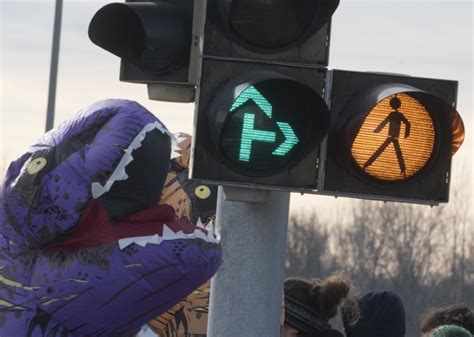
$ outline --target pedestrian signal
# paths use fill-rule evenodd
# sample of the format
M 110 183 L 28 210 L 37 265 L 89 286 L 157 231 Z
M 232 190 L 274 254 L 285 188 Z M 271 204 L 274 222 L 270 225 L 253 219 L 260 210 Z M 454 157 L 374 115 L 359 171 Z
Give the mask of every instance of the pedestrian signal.
M 352 156 L 361 169 L 370 176 L 381 180 L 396 181 L 408 179 L 422 169 L 428 162 L 432 155 L 434 149 L 435 135 L 434 125 L 430 114 L 422 104 L 407 94 L 395 94 L 384 99 L 375 106 L 373 110 L 369 112 L 354 140 L 351 150 Z
M 458 82 L 386 74 L 353 72 L 333 70 L 329 77 L 331 114 L 334 122 L 327 140 L 319 193 L 346 196 L 385 200 L 392 200 L 434 204 L 448 201 L 451 162 L 452 154 L 461 146 L 464 136 L 463 122 L 455 108 Z

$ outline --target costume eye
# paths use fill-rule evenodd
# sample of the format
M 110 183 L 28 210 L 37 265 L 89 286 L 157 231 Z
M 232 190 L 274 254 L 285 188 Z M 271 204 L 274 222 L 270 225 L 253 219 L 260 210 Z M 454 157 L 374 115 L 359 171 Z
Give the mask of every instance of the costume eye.
M 34 159 L 28 164 L 27 168 L 27 172 L 31 175 L 37 174 L 39 172 L 46 166 L 47 162 L 47 160 L 43 157 L 39 157 Z
M 205 185 L 199 185 L 195 190 L 195 195 L 200 199 L 207 199 L 211 195 L 211 191 L 209 187 Z

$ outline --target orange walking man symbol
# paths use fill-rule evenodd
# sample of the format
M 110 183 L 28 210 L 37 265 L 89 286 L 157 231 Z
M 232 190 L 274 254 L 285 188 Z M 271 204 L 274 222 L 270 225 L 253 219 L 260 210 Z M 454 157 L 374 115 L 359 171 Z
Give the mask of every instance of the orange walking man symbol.
M 396 96 L 390 100 L 390 106 L 394 109 L 380 124 L 374 131 L 376 133 L 380 133 L 387 124 L 389 124 L 389 129 L 387 138 L 383 144 L 374 153 L 363 166 L 364 171 L 369 166 L 374 163 L 376 159 L 380 156 L 392 142 L 396 153 L 400 168 L 402 174 L 406 177 L 406 169 L 404 160 L 399 141 L 401 126 L 403 122 L 405 125 L 405 133 L 404 138 L 408 138 L 410 135 L 410 123 L 406 117 L 398 110 L 401 105 L 401 101 Z

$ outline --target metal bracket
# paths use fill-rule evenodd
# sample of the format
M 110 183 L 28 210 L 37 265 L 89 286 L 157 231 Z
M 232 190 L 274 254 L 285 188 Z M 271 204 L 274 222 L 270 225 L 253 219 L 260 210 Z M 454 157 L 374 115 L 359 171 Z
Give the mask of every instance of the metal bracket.
M 227 186 L 222 187 L 225 201 L 243 202 L 256 203 L 265 203 L 268 199 L 271 191 L 267 190 L 256 189 L 237 187 Z
M 194 102 L 195 94 L 195 86 L 187 84 L 167 83 L 148 83 L 148 95 L 149 99 L 162 101 L 173 102 L 185 103 Z

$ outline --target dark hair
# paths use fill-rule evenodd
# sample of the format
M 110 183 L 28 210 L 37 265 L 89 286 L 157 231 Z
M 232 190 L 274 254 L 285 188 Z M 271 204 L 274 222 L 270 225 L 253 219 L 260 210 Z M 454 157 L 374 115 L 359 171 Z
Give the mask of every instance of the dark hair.
M 428 333 L 442 325 L 454 325 L 462 327 L 467 330 L 474 335 L 474 314 L 472 310 L 465 305 L 461 304 L 457 304 L 444 307 L 441 307 L 432 309 L 423 315 L 421 322 L 421 330 L 423 334 Z
M 286 280 L 284 284 L 284 289 L 285 295 L 295 300 L 308 307 L 317 313 L 323 316 L 328 320 L 336 316 L 339 307 L 345 298 L 351 297 L 350 296 L 352 284 L 347 279 L 339 275 L 334 275 L 322 280 L 319 279 L 307 280 L 299 278 L 291 278 Z
M 357 300 L 355 299 L 350 299 L 343 301 L 340 311 L 341 311 L 341 317 L 343 325 L 344 330 L 346 337 L 351 337 L 352 333 L 352 327 L 356 325 L 361 315 L 361 309 Z

